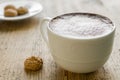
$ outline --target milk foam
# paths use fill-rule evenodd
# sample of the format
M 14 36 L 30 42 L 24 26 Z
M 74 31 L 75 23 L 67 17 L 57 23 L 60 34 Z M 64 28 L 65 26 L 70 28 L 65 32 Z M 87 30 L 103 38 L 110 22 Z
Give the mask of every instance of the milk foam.
M 109 21 L 101 17 L 96 16 L 80 15 L 73 15 L 75 16 L 71 15 L 66 15 L 68 16 L 63 16 L 59 18 L 54 19 L 50 25 L 50 28 L 56 33 L 63 36 L 72 37 L 87 38 L 91 38 L 96 37 L 110 33 L 112 31 L 113 27 L 111 23 L 109 23 Z

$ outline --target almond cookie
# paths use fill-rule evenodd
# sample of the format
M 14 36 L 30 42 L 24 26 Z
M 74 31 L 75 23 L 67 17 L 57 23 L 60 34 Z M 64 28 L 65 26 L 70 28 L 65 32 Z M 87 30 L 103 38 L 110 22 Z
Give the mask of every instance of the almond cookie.
M 16 10 L 12 9 L 8 9 L 4 11 L 4 16 L 9 17 L 13 17 L 18 15 L 16 14 L 18 14 Z
M 28 13 L 28 9 L 25 7 L 20 7 L 17 9 L 18 15 L 23 15 L 27 13 Z
M 39 57 L 32 56 L 28 58 L 27 58 L 24 63 L 24 66 L 25 70 L 30 71 L 36 71 L 41 69 L 43 64 L 43 62 L 41 58 Z
M 13 5 L 8 5 L 4 7 L 4 10 L 11 9 L 17 10 L 15 6 Z

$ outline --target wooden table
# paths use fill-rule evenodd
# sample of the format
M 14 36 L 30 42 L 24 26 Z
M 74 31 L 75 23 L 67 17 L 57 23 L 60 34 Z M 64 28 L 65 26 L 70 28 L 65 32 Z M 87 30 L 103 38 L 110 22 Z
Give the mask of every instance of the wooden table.
M 35 0 L 37 1 L 43 5 L 44 9 L 42 13 L 36 16 L 29 19 L 20 21 L 12 22 L 0 21 L 0 80 L 119 80 L 120 78 L 119 73 L 120 75 L 120 63 L 119 65 L 120 57 L 120 0 Z M 102 68 L 95 72 L 87 74 L 78 74 L 69 72 L 62 69 L 57 65 L 55 63 L 52 57 L 48 48 L 45 43 L 41 37 L 40 30 L 40 17 L 42 16 L 46 16 L 53 17 L 64 13 L 68 13 L 70 12 L 91 12 L 101 14 L 107 16 L 112 19 L 114 23 L 115 23 L 117 28 L 116 30 L 115 41 L 113 51 L 110 58 L 106 64 Z M 33 55 L 36 56 L 41 56 L 44 62 L 42 70 L 41 70 L 37 72 L 32 72 L 26 73 L 24 70 L 24 60 L 28 57 Z M 4 1 L 6 0 L 2 0 L 0 1 Z

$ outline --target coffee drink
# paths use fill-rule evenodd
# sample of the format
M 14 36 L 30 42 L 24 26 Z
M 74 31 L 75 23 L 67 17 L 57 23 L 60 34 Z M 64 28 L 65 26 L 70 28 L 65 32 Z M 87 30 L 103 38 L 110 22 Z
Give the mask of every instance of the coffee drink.
M 47 44 L 51 52 L 52 56 L 56 63 L 62 67 L 64 69 L 72 72 L 81 73 L 87 73 L 95 71 L 103 66 L 108 59 L 111 53 L 114 39 L 115 27 L 111 20 L 108 18 L 98 14 L 86 13 L 67 13 L 69 14 L 60 15 L 56 17 L 51 19 L 47 18 L 43 19 L 43 21 L 41 21 L 41 25 L 40 30 L 41 30 L 41 34 L 43 38 Z M 46 25 L 44 24 L 47 23 Z
M 54 31 L 57 35 L 58 34 L 62 36 L 68 37 L 79 38 L 92 38 L 101 36 L 105 35 L 109 33 L 113 30 L 113 26 L 110 20 L 104 17 L 102 17 L 98 15 L 82 14 L 68 14 L 70 15 L 66 14 L 68 15 L 63 15 L 55 18 L 51 21 L 50 26 L 50 30 L 51 28 L 53 32 Z

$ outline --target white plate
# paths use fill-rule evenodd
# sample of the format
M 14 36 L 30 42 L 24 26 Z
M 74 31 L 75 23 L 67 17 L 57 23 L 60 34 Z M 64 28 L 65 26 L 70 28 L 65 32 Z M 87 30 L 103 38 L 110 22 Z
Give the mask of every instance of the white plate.
M 33 16 L 41 12 L 42 10 L 42 5 L 39 3 L 31 1 L 9 1 L 5 2 L 2 2 L 0 5 L 0 20 L 5 20 L 9 21 L 20 20 L 28 18 Z M 13 17 L 5 17 L 4 14 L 4 7 L 9 4 L 12 4 L 13 5 L 17 8 L 21 6 L 24 6 L 28 8 L 29 11 L 30 12 L 24 15 Z

